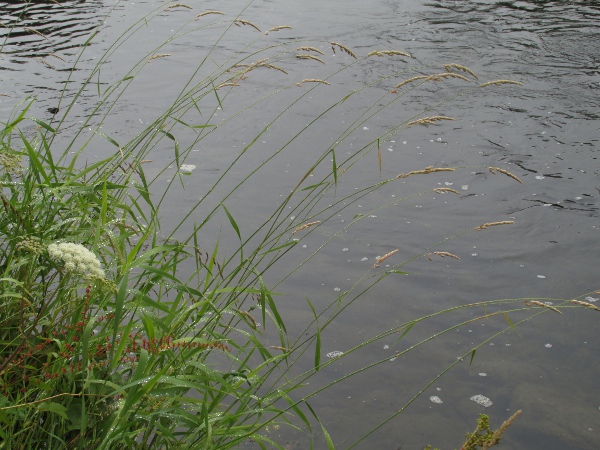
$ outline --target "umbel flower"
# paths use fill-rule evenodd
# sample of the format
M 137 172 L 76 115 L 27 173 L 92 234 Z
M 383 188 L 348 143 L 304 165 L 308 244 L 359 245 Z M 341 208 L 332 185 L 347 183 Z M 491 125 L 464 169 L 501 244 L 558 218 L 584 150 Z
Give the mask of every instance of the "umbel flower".
M 96 255 L 80 244 L 72 243 L 60 243 L 58 244 L 52 244 L 48 245 L 48 252 L 51 259 L 64 262 L 64 268 L 68 271 L 90 275 L 94 277 L 105 278 L 104 272 Z

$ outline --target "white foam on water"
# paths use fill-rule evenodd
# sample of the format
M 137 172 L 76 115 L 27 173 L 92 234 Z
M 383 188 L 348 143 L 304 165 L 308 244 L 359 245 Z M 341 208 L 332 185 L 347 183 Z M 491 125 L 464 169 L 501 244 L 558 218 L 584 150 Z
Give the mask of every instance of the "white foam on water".
M 488 398 L 480 394 L 473 396 L 469 399 L 475 402 L 480 405 L 486 407 L 492 406 L 493 402 Z

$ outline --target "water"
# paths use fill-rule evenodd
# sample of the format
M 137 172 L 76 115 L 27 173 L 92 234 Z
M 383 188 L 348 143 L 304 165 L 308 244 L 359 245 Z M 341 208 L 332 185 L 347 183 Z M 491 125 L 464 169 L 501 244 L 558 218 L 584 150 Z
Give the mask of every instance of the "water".
M 440 126 L 410 128 L 384 144 L 381 180 L 428 166 L 465 167 L 458 173 L 425 175 L 395 182 L 351 205 L 303 241 L 303 246 L 270 274 L 273 282 L 359 214 L 370 215 L 332 240 L 316 259 L 276 289 L 287 294 L 278 300 L 293 334 L 311 317 L 304 297 L 321 307 L 351 287 L 378 257 L 398 247 L 399 252 L 384 263 L 397 263 L 466 228 L 490 221 L 514 220 L 516 224 L 465 234 L 434 249 L 459 255 L 460 261 L 435 255 L 419 258 L 402 268 L 412 275 L 388 277 L 340 315 L 323 337 L 323 354 L 345 351 L 381 331 L 437 310 L 476 301 L 529 296 L 568 298 L 598 289 L 599 212 L 598 149 L 600 98 L 600 8 L 595 2 L 517 1 L 360 1 L 298 2 L 280 0 L 254 2 L 242 16 L 265 29 L 288 24 L 294 29 L 270 34 L 267 42 L 296 40 L 323 48 L 327 65 L 291 63 L 303 78 L 323 76 L 349 57 L 339 52 L 334 57 L 325 41 L 338 41 L 362 56 L 373 50 L 396 49 L 415 55 L 412 62 L 380 58 L 340 75 L 332 86 L 315 91 L 311 103 L 302 104 L 261 138 L 247 162 L 254 166 L 315 116 L 335 95 L 381 76 L 416 64 L 463 63 L 485 80 L 516 79 L 525 85 L 484 89 L 441 106 L 433 112 L 458 118 Z M 447 448 L 457 447 L 481 411 L 490 415 L 495 426 L 519 409 L 524 411 L 502 441 L 507 448 L 588 449 L 600 447 L 600 394 L 596 381 L 598 317 L 592 310 L 565 310 L 563 317 L 551 312 L 487 342 L 469 365 L 469 357 L 433 384 L 403 412 L 356 448 L 420 448 L 426 444 Z M 463 325 L 422 348 L 390 361 L 399 350 L 457 322 L 458 316 L 440 316 L 413 330 L 395 347 L 396 335 L 384 338 L 365 349 L 334 361 L 310 383 L 316 386 L 383 358 L 390 360 L 325 392 L 311 401 L 339 448 L 344 448 L 398 410 L 459 356 L 508 325 L 503 317 L 490 317 Z M 103 2 L 72 2 L 29 6 L 19 33 L 3 38 L 0 93 L 2 118 L 25 94 L 38 94 L 31 113 L 48 121 L 64 87 L 67 99 L 77 91 L 81 78 L 118 34 L 158 3 L 143 1 L 120 3 L 73 73 L 74 56 L 90 30 L 102 22 L 111 5 Z M 128 141 L 163 110 L 202 54 L 218 37 L 197 31 L 153 53 L 168 53 L 172 56 L 152 61 L 103 125 L 103 131 L 119 142 Z M 295 184 L 315 155 L 327 148 L 364 104 L 350 104 L 343 116 L 329 115 L 275 160 L 276 165 L 227 203 L 245 233 Z M 237 124 L 226 139 L 207 139 L 185 162 L 198 167 L 186 179 L 186 191 L 174 186 L 164 214 L 171 224 L 202 194 L 202 187 L 221 174 L 232 158 L 287 100 L 264 102 L 256 114 Z M 192 15 L 212 8 L 232 14 L 246 5 L 234 0 L 214 2 L 162 14 L 140 35 L 113 53 L 98 79 L 102 88 L 123 76 L 134 53 L 164 39 Z M 341 154 L 355 150 L 442 93 L 434 84 L 416 96 L 367 120 L 339 149 Z M 338 198 L 369 182 L 380 180 L 376 154 L 371 154 L 355 167 L 352 177 L 339 177 Z M 240 88 L 235 94 L 240 105 L 291 81 L 280 73 L 250 79 L 251 93 Z M 430 187 L 452 187 L 463 194 L 430 194 L 374 212 L 373 207 Z M 156 152 L 146 170 L 166 183 L 179 168 L 159 174 L 172 149 Z M 259 35 L 244 27 L 219 44 L 224 52 L 238 47 Z M 91 92 L 82 97 L 70 116 L 83 120 L 91 111 L 98 93 Z M 271 432 L 282 437 L 290 448 L 307 448 L 307 436 L 279 429 Z M 1 21 L 7 23 L 24 10 L 23 4 L 0 3 Z M 89 159 L 115 149 L 99 139 L 90 145 Z M 379 83 L 364 97 L 366 101 L 386 92 L 393 83 Z M 493 165 L 515 173 L 524 184 L 485 169 Z M 479 394 L 494 404 L 486 408 L 469 399 Z M 483 309 L 462 314 L 461 321 L 490 312 Z M 458 82 L 448 83 L 449 92 L 458 92 Z M 45 38 L 25 30 L 24 26 L 44 33 Z M 212 119 L 227 117 L 227 109 Z

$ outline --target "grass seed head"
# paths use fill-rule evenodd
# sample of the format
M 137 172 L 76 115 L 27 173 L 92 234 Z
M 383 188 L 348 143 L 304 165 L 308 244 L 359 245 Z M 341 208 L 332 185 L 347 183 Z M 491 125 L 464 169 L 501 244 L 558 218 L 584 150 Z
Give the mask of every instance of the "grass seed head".
M 450 78 L 457 78 L 468 82 L 472 81 L 462 75 L 451 72 L 446 72 L 444 73 L 433 74 L 428 76 L 427 76 L 425 81 L 436 81 L 436 82 L 444 80 Z
M 208 11 L 206 11 L 197 15 L 196 14 L 195 20 L 197 20 L 204 16 L 209 15 L 224 15 L 225 13 L 220 11 L 212 10 Z
M 406 178 L 412 175 L 424 174 L 428 174 L 438 172 L 452 172 L 456 170 L 453 168 L 435 168 L 432 166 L 427 166 L 426 169 L 408 172 L 409 173 L 403 173 L 396 176 L 396 179 L 402 178 Z
M 591 309 L 598 311 L 600 311 L 600 308 L 595 305 L 591 303 L 577 300 L 571 300 L 572 303 L 584 306 Z
M 314 47 L 306 46 L 302 46 L 295 49 L 298 51 L 311 51 L 319 54 L 324 55 L 325 53 L 318 49 Z
M 435 125 L 437 121 L 448 120 L 455 120 L 454 118 L 446 116 L 433 116 L 429 117 L 424 117 L 410 122 L 405 126 L 409 127 L 415 125 Z
M 292 232 L 292 236 L 293 235 L 297 232 L 311 227 L 320 223 L 322 222 L 320 221 L 313 221 L 315 222 L 311 222 L 298 227 Z
M 495 226 L 506 225 L 510 224 L 514 224 L 514 221 L 497 221 L 499 222 L 495 222 L 485 223 L 476 228 L 476 230 L 483 230 L 490 227 Z
M 162 58 L 171 56 L 171 54 L 165 53 L 163 54 L 156 54 L 150 57 L 148 60 L 149 61 L 160 58 Z
M 335 48 L 336 46 L 342 51 L 346 53 L 355 59 L 358 59 L 354 53 L 347 47 L 343 45 L 336 42 L 330 42 L 333 51 L 335 54 Z
M 325 62 L 321 59 L 313 55 L 307 54 L 299 54 L 295 56 L 299 59 L 304 59 L 313 60 L 317 61 L 323 64 L 325 64 Z
M 539 301 L 533 300 L 530 303 L 535 305 L 547 308 L 559 314 L 563 314 L 561 311 L 554 307 L 545 303 Z
M 480 84 L 479 87 L 485 87 L 493 85 L 495 85 L 510 84 L 523 86 L 523 83 L 517 81 L 500 79 L 502 80 L 495 80 Z
M 417 76 L 407 79 L 395 86 L 395 89 L 399 88 L 404 85 L 421 79 L 425 79 L 429 77 L 425 75 L 420 75 L 418 76 Z
M 373 51 L 368 54 L 367 53 L 367 57 L 373 56 L 377 56 L 381 57 L 382 56 L 387 56 L 398 55 L 407 57 L 411 58 L 412 56 L 409 54 L 405 52 L 394 50 L 382 50 L 380 51 Z
M 376 260 L 375 265 L 374 263 L 373 268 L 377 268 L 380 267 L 380 264 L 387 259 L 399 251 L 399 249 L 396 249 L 380 257 L 377 257 Z
M 462 195 L 457 190 L 450 188 L 434 188 L 433 190 L 434 192 L 442 194 L 447 193 L 454 193 L 458 195 Z
M 476 79 L 478 79 L 477 75 L 470 69 L 467 67 L 459 64 L 451 63 L 449 64 L 445 64 L 444 67 L 447 72 L 451 72 L 452 70 L 453 69 L 461 71 L 469 74 L 475 78 Z
M 522 182 L 517 176 L 506 170 L 501 168 L 489 166 L 488 169 L 491 173 L 495 175 L 495 171 L 497 171 L 510 177 L 522 184 L 524 184 Z
M 265 35 L 267 35 L 271 32 L 274 32 L 279 31 L 285 29 L 292 29 L 292 27 L 290 26 L 276 26 L 265 32 Z
M 328 85 L 330 85 L 330 83 L 324 80 L 319 79 L 307 78 L 308 79 L 304 79 L 299 83 L 320 83 Z
M 181 7 L 189 9 L 191 9 L 193 8 L 189 6 L 181 3 L 175 3 L 177 4 L 173 4 L 166 7 L 165 10 Z
M 244 25 L 253 27 L 255 29 L 260 32 L 261 32 L 260 28 L 256 26 L 256 25 L 249 21 L 241 19 L 236 19 L 233 21 L 235 25 L 240 26 Z

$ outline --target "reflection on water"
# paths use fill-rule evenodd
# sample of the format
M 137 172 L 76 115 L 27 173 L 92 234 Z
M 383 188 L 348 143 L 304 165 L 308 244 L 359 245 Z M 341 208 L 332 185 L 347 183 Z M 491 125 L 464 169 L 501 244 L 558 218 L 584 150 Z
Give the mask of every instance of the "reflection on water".
M 410 52 L 424 67 L 457 61 L 487 79 L 517 79 L 525 87 L 479 91 L 440 107 L 438 112 L 460 119 L 448 125 L 408 130 L 384 145 L 383 178 L 430 166 L 462 167 L 460 175 L 443 174 L 416 187 L 455 187 L 462 196 L 430 195 L 368 215 L 369 207 L 403 197 L 411 186 L 398 181 L 353 205 L 331 221 L 331 231 L 311 234 L 297 252 L 306 257 L 334 232 L 362 213 L 369 216 L 324 248 L 321 259 L 281 286 L 280 308 L 290 319 L 311 317 L 302 298 L 325 304 L 350 287 L 382 255 L 397 247 L 404 260 L 464 228 L 495 220 L 515 220 L 514 227 L 470 233 L 445 244 L 441 249 L 462 257 L 458 260 L 420 258 L 404 268 L 413 275 L 387 280 L 353 306 L 323 337 L 323 355 L 342 353 L 378 332 L 439 309 L 483 300 L 530 296 L 566 298 L 599 288 L 597 273 L 600 225 L 599 139 L 600 83 L 600 7 L 596 1 L 365 1 L 348 0 L 293 2 L 255 2 L 247 18 L 266 27 L 291 23 L 293 38 L 342 42 L 360 55 L 386 48 Z M 485 410 L 497 425 L 518 409 L 525 411 L 503 440 L 512 449 L 588 449 L 600 447 L 600 415 L 596 382 L 598 318 L 586 311 L 566 311 L 564 316 L 548 314 L 490 341 L 469 366 L 467 360 L 429 388 L 408 410 L 361 444 L 358 448 L 419 448 L 427 443 L 444 448 L 456 447 L 483 408 L 469 399 L 478 395 L 493 400 Z M 380 358 L 391 357 L 388 362 L 325 393 L 313 401 L 339 448 L 344 448 L 405 404 L 413 395 L 459 355 L 506 326 L 505 320 L 489 320 L 460 327 L 420 352 L 392 360 L 395 338 L 377 342 L 366 351 L 343 355 L 314 381 L 329 381 Z M 1 3 L 3 47 L 1 93 L 15 97 L 10 103 L 0 96 L 2 115 L 26 93 L 36 93 L 43 108 L 54 106 L 51 90 L 64 81 L 75 48 L 108 10 L 100 1 L 26 5 Z M 166 106 L 160 101 L 178 93 L 173 76 L 190 68 L 206 35 L 193 36 L 171 49 L 172 59 L 152 62 L 152 70 L 112 118 L 110 132 L 126 141 L 141 123 L 147 123 Z M 304 168 L 307 149 L 322 147 L 327 131 L 341 127 L 346 117 L 333 117 L 274 171 L 239 196 L 235 212 L 242 232 L 251 228 L 256 216 L 268 214 L 278 189 L 296 166 Z M 197 151 L 185 162 L 196 167 L 185 179 L 189 186 L 165 212 L 174 216 L 184 198 L 201 192 L 206 179 L 221 171 L 225 156 L 245 145 L 240 130 Z M 382 112 L 363 125 L 342 149 L 346 152 L 400 120 Z M 388 59 L 362 65 L 341 81 L 345 90 L 391 71 Z M 376 162 L 368 161 L 356 169 L 352 178 L 339 177 L 338 196 L 379 178 Z M 412 331 L 404 338 L 413 343 L 455 323 L 442 316 L 425 329 Z M 149 26 L 148 36 L 176 29 L 178 14 L 165 15 Z M 439 93 L 434 85 L 396 114 L 408 116 Z M 290 130 L 274 128 L 264 135 L 260 148 L 268 153 L 271 143 L 282 141 Z M 315 110 L 305 105 L 287 122 L 291 127 L 313 118 Z M 280 107 L 269 104 L 240 129 L 252 128 Z M 489 166 L 506 168 L 520 177 L 523 185 L 487 172 Z M 56 71 L 38 61 L 38 57 L 53 66 L 51 53 L 68 56 Z M 216 9 L 239 10 L 239 1 L 209 2 Z M 306 436 L 285 436 L 291 447 L 307 448 Z M 257 92 L 268 92 L 270 81 L 251 80 Z M 242 33 L 236 42 L 221 44 L 231 49 L 245 42 Z M 114 64 L 128 63 L 128 54 L 116 55 Z M 138 8 L 124 9 L 127 15 L 138 18 Z M 382 94 L 390 87 L 382 84 L 373 88 Z M 397 61 L 394 71 L 408 66 L 405 61 Z M 152 2 L 138 2 L 141 8 L 152 8 Z M 302 329 L 303 323 L 290 324 L 289 329 Z

